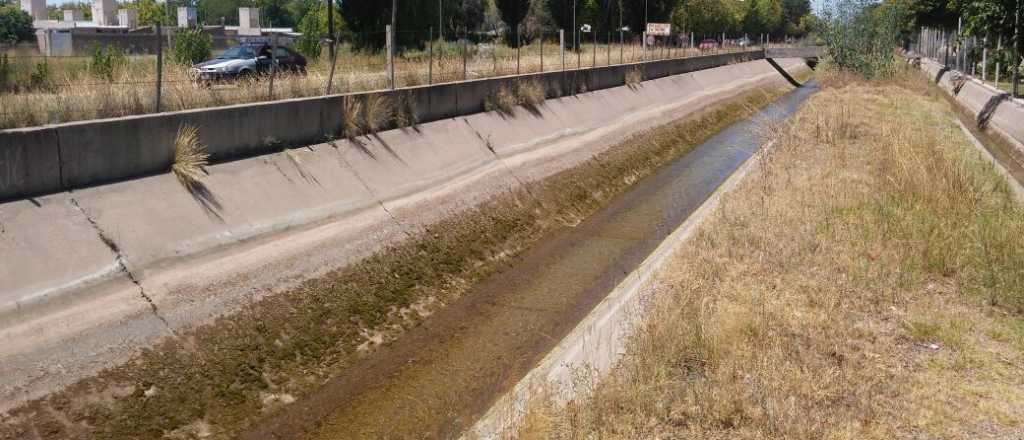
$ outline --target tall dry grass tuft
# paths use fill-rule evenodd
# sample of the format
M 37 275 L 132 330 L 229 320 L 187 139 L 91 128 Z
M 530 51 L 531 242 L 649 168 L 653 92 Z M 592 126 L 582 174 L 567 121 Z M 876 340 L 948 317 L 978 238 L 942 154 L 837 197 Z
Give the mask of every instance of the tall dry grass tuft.
M 342 135 L 347 138 L 353 138 L 362 134 L 361 130 L 363 123 L 363 104 L 359 99 L 350 95 L 343 98 L 342 121 Z
M 999 175 L 976 153 L 955 124 L 949 104 L 927 93 L 918 93 L 912 79 L 898 77 L 888 81 L 851 79 L 840 86 L 825 87 L 789 123 L 777 128 L 775 150 L 767 163 L 728 197 L 694 237 L 663 270 L 651 292 L 652 307 L 618 367 L 587 395 L 554 412 L 542 404 L 526 421 L 523 438 L 703 438 L 776 439 L 1014 438 L 1024 421 L 1024 271 L 1024 213 Z
M 625 85 L 636 85 L 640 84 L 643 80 L 643 72 L 638 66 L 627 71 L 625 77 Z
M 204 170 L 208 163 L 209 155 L 200 141 L 198 129 L 194 126 L 188 125 L 183 125 L 179 129 L 175 139 L 174 146 L 175 150 L 174 161 L 171 167 L 172 172 L 185 187 L 191 188 L 201 181 L 205 174 Z
M 386 128 L 394 116 L 394 110 L 391 99 L 386 95 L 379 93 L 366 95 L 363 114 L 362 128 L 365 133 L 376 133 L 382 129 Z
M 495 111 L 506 114 L 512 114 L 515 108 L 518 104 L 518 99 L 513 88 L 503 83 L 497 91 L 485 98 L 484 103 L 484 108 L 486 112 Z
M 534 108 L 543 104 L 546 98 L 546 93 L 544 88 L 538 80 L 524 80 L 518 82 L 516 86 L 516 91 L 517 101 L 524 106 Z

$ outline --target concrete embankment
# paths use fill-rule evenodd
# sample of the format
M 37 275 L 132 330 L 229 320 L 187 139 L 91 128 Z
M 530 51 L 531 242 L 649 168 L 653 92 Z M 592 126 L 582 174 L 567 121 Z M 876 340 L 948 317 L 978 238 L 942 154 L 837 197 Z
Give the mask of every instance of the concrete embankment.
M 473 80 L 385 91 L 303 98 L 69 123 L 0 131 L 0 201 L 40 195 L 166 172 L 173 162 L 175 135 L 182 126 L 188 125 L 196 128 L 213 161 L 231 160 L 279 151 L 283 148 L 317 143 L 341 135 L 347 100 L 364 100 L 380 97 L 390 99 L 406 117 L 423 123 L 483 112 L 485 99 L 494 95 L 503 87 L 511 87 L 522 81 L 536 82 L 550 98 L 622 86 L 632 71 L 641 70 L 645 79 L 654 79 L 764 58 L 763 50 L 705 56 Z
M 625 352 L 629 338 L 644 318 L 644 305 L 649 303 L 655 292 L 652 279 L 666 261 L 694 234 L 704 218 L 714 210 L 723 195 L 738 185 L 759 162 L 763 153 L 761 145 L 764 140 L 758 133 L 760 126 L 776 124 L 795 114 L 804 101 L 819 89 L 813 81 L 791 92 L 749 119 L 735 123 L 695 148 L 685 156 L 658 174 L 673 181 L 669 188 L 659 195 L 669 200 L 663 212 L 676 214 L 674 221 L 662 221 L 663 226 L 670 230 L 656 236 L 657 247 L 644 254 L 643 260 L 627 275 L 531 370 L 493 404 L 464 435 L 465 439 L 506 439 L 516 428 L 532 404 L 545 399 L 561 405 L 582 394 L 612 368 Z
M 783 81 L 767 62 L 750 61 L 552 100 L 533 110 L 517 109 L 514 114 L 484 113 L 420 124 L 414 128 L 382 132 L 376 135 L 322 144 L 211 166 L 202 186 L 188 192 L 172 175 L 164 174 L 0 204 L 0 323 L 0 411 L 127 359 L 137 349 L 185 328 L 238 309 L 251 301 L 360 258 L 404 238 L 410 229 L 451 215 L 528 180 L 539 179 L 577 164 L 633 133 L 685 115 L 758 86 Z M 804 69 L 802 60 L 784 60 L 787 69 Z
M 920 67 L 939 87 L 949 94 L 958 105 L 973 118 L 975 127 L 989 134 L 995 135 L 1000 140 L 1016 151 L 1014 156 L 1024 156 L 1024 104 L 1024 100 L 1010 98 L 1008 93 L 997 89 L 978 80 L 964 75 L 957 71 L 948 69 L 941 64 L 929 59 L 920 58 Z

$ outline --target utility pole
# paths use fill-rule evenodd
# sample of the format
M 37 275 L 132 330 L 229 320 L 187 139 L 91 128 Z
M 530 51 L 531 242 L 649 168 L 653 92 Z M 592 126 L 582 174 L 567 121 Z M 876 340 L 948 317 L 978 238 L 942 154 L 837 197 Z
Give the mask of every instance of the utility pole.
M 1019 91 L 1021 55 L 1020 50 L 1020 13 L 1021 9 L 1020 4 L 1020 0 L 1017 0 L 1016 4 L 1015 13 L 1014 38 L 1014 58 L 1015 60 L 1014 71 L 1012 93 L 1014 97 L 1020 96 Z
M 391 23 L 386 30 L 387 31 L 388 53 L 388 71 L 391 90 L 396 88 L 395 69 L 395 47 L 397 43 L 396 39 L 397 35 L 397 26 L 396 28 L 397 14 L 398 0 L 392 0 Z
M 329 38 L 329 49 L 332 60 L 334 57 L 335 46 L 334 37 L 335 34 L 334 29 L 334 19 L 333 0 L 325 0 L 326 5 L 327 9 L 327 19 Z
M 573 49 L 577 48 L 576 47 L 577 38 L 578 30 L 576 26 L 576 0 L 573 0 L 572 13 L 572 18 L 573 40 L 573 45 L 574 45 Z

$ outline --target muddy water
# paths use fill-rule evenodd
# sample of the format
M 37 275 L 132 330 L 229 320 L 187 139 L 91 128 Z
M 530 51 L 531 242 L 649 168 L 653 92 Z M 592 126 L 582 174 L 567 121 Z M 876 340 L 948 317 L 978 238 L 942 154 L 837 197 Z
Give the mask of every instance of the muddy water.
M 275 438 L 341 439 L 360 438 L 453 438 L 469 427 L 493 402 L 520 379 L 606 295 L 721 185 L 761 144 L 756 128 L 766 120 L 780 120 L 792 115 L 817 88 L 812 81 L 803 88 L 791 91 L 750 119 L 732 125 L 651 176 L 641 180 L 599 212 L 577 225 L 555 231 L 521 256 L 394 343 L 383 348 L 306 399 L 296 402 L 243 437 L 252 439 Z

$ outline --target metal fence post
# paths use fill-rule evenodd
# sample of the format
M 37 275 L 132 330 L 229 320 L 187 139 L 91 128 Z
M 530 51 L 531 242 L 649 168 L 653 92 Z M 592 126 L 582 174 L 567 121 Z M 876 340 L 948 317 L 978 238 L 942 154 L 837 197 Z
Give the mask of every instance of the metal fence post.
M 544 34 L 545 33 L 541 32 L 540 39 L 540 72 L 543 73 L 544 71 Z
M 270 56 L 271 70 L 270 79 L 269 77 L 268 95 L 270 99 L 274 99 L 274 82 L 276 74 L 277 68 L 277 59 L 276 55 L 277 49 L 277 35 L 275 32 L 271 37 L 271 51 Z
M 467 54 L 468 46 L 467 48 L 468 42 L 466 38 L 466 32 L 464 28 L 463 33 L 462 50 L 463 72 L 463 80 L 466 80 L 468 77 Z
M 335 72 L 336 66 L 337 55 L 336 44 L 335 40 L 334 35 L 330 35 L 328 43 L 329 45 L 329 54 L 331 58 L 331 64 L 329 74 L 325 91 L 325 94 L 330 94 L 332 90 L 333 84 L 333 77 Z
M 429 51 L 428 59 L 429 57 L 428 76 L 428 85 L 432 83 L 433 61 L 433 43 L 434 45 L 433 36 L 433 28 L 431 27 L 429 31 L 429 47 L 428 51 Z
M 158 113 L 161 111 L 162 63 L 162 47 L 163 43 L 161 35 L 162 28 L 160 23 L 158 20 L 155 26 L 156 32 L 156 40 L 157 44 L 156 53 L 156 88 L 155 95 L 154 112 Z
M 521 41 L 520 28 L 521 27 L 517 26 L 516 31 L 516 75 L 520 75 L 521 63 Z
M 565 62 L 565 54 L 564 29 L 559 29 L 559 43 L 562 71 L 564 71 L 566 67 Z
M 641 49 L 642 47 L 642 60 L 645 61 L 647 60 L 647 35 L 646 31 L 642 33 Z
M 1018 0 L 1015 12 L 1014 39 L 1014 71 L 1012 89 L 1012 94 L 1015 98 L 1020 96 L 1019 89 L 1021 64 L 1020 39 L 1020 3 Z
M 594 46 L 593 50 L 592 67 L 596 67 L 596 59 L 598 48 L 597 46 L 598 42 L 598 38 L 596 28 L 593 32 L 594 40 L 593 39 Z
M 394 46 L 395 42 L 394 40 L 393 29 L 391 25 L 386 25 L 386 57 L 388 73 L 389 89 L 396 89 L 394 57 Z
M 998 90 L 999 88 L 999 84 L 1001 64 L 1000 62 L 1001 58 L 1000 56 L 997 60 L 995 67 L 995 85 Z M 1002 50 L 1001 43 L 1001 34 L 997 41 L 997 54 L 1000 54 Z

